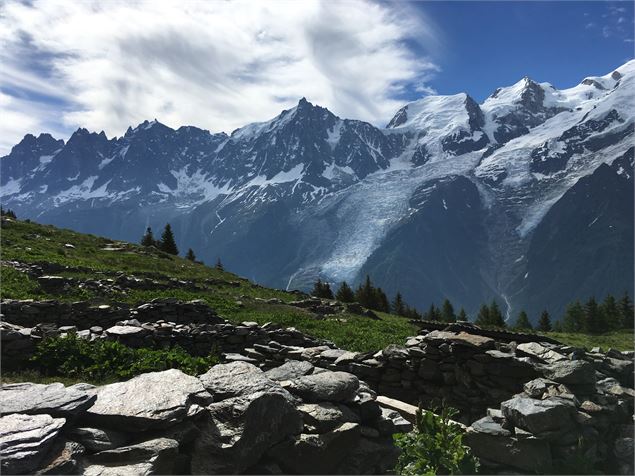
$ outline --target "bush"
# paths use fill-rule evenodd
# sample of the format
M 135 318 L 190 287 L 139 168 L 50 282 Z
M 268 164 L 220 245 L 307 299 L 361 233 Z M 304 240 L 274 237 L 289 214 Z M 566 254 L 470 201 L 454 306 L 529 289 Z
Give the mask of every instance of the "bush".
M 458 413 L 455 409 L 443 406 L 440 410 L 435 410 L 439 414 L 419 408 L 416 414 L 415 428 L 412 432 L 393 436 L 396 444 L 402 451 L 395 469 L 397 474 L 406 475 L 466 474 L 476 474 L 479 464 L 477 459 L 471 453 L 471 449 L 462 443 L 463 433 L 461 428 L 449 420 Z
M 47 375 L 84 378 L 93 381 L 101 381 L 124 380 L 143 373 L 177 368 L 191 375 L 203 373 L 220 360 L 214 351 L 206 357 L 192 356 L 179 346 L 159 350 L 144 348 L 135 349 L 115 341 L 99 340 L 90 342 L 71 333 L 64 337 L 48 338 L 39 344 L 31 360 L 31 364 L 38 370 Z

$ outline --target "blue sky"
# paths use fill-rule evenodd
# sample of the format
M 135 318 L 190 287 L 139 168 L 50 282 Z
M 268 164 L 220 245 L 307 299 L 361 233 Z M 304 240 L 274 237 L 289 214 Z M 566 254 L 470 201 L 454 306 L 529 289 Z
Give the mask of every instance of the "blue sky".
M 420 2 L 416 4 L 438 27 L 443 35 L 443 49 L 434 57 L 443 71 L 428 83 L 440 93 L 449 94 L 466 91 L 478 101 L 482 101 L 497 87 L 514 83 L 525 75 L 539 82 L 549 82 L 559 89 L 576 85 L 586 76 L 605 74 L 633 58 L 633 2 L 580 1 L 542 2 Z
M 231 1 L 219 2 L 156 0 L 125 1 L 5 0 L 0 5 L 0 155 L 4 154 L 27 133 L 49 132 L 65 140 L 77 127 L 106 132 L 109 136 L 122 135 L 128 127 L 154 117 L 171 126 L 193 125 L 217 132 L 228 132 L 247 123 L 266 120 L 293 106 L 303 96 L 343 117 L 361 119 L 383 127 L 402 103 L 433 93 L 448 94 L 467 92 L 480 102 L 497 87 L 511 85 L 526 75 L 562 89 L 575 85 L 586 76 L 606 74 L 633 57 L 633 2 L 390 2 L 378 0 Z

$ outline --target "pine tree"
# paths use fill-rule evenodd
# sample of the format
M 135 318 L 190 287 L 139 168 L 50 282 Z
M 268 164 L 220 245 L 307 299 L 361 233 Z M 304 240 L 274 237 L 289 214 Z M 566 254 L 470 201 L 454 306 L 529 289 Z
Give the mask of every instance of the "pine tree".
M 591 297 L 587 302 L 585 306 L 585 321 L 584 332 L 591 334 L 596 334 L 601 332 L 601 317 L 599 308 L 596 301 L 594 297 Z
M 490 307 L 489 313 L 490 325 L 498 327 L 506 327 L 505 321 L 503 317 L 499 307 L 496 301 L 492 300 Z
M 383 290 L 379 287 L 375 288 L 375 292 L 376 310 L 387 313 L 391 312 L 390 311 L 390 305 L 387 296 Z
M 515 323 L 514 328 L 520 330 L 532 330 L 533 328 L 530 321 L 529 321 L 527 313 L 523 310 L 521 310 Z
M 218 257 L 215 265 L 215 269 L 219 270 L 220 271 L 224 271 L 224 267 L 221 261 L 220 257 Z
M 154 246 L 156 246 L 156 241 L 155 241 L 151 227 L 147 227 L 146 231 L 142 238 L 140 242 L 141 245 L 145 247 Z
M 178 255 L 178 250 L 174 236 L 170 224 L 166 224 L 159 243 L 159 249 L 164 252 L 170 254 L 174 255 Z
M 466 313 L 463 307 L 462 306 L 457 316 L 457 321 L 468 321 L 468 318 Z
M 316 282 L 314 284 L 313 288 L 311 292 L 311 295 L 315 297 L 323 297 L 321 296 L 323 289 L 323 284 L 320 278 L 318 278 Z
M 441 311 L 441 321 L 450 323 L 456 321 L 456 317 L 453 306 L 448 299 L 445 299 L 442 306 Z
M 623 297 L 619 300 L 619 307 L 622 321 L 621 328 L 632 330 L 634 327 L 635 316 L 634 315 L 633 303 L 630 298 L 627 292 L 625 292 Z
M 315 297 L 329 299 L 333 299 L 333 294 L 329 284 L 321 281 L 322 280 L 318 278 L 318 280 L 314 284 L 313 291 L 312 289 L 311 295 Z
M 191 261 L 195 261 L 196 259 L 196 257 L 192 249 L 190 248 L 189 248 L 186 254 L 185 258 Z
M 334 299 L 334 296 L 329 283 L 325 282 L 323 285 L 322 297 L 328 299 Z
M 601 327 L 603 331 L 616 330 L 622 328 L 622 315 L 615 299 L 611 294 L 608 294 L 600 307 L 601 317 Z
M 583 308 L 579 301 L 577 301 L 568 305 L 565 314 L 563 321 L 562 327 L 565 332 L 572 332 L 576 333 L 584 331 L 585 321 L 585 313 Z
M 550 332 L 552 329 L 551 321 L 549 313 L 545 310 L 544 310 L 541 315 L 538 323 L 537 330 L 544 332 Z
M 406 314 L 406 306 L 404 303 L 402 296 L 400 292 L 397 292 L 397 293 L 392 303 L 391 308 L 392 312 L 397 315 L 401 316 L 405 316 Z
M 347 283 L 346 281 L 343 281 L 340 286 L 336 294 L 336 300 L 347 303 L 354 302 L 355 300 L 355 296 L 353 291 Z
M 490 325 L 491 321 L 490 316 L 490 311 L 489 307 L 485 304 L 483 304 L 480 309 L 476 319 L 475 324 L 479 325 L 480 326 L 485 326 Z
M 364 284 L 359 286 L 355 293 L 356 301 L 366 308 L 372 309 L 376 308 L 376 304 L 374 301 L 374 296 L 373 287 L 369 275 L 367 275 Z
M 558 333 L 563 332 L 563 326 L 561 322 L 560 321 L 556 321 L 553 325 L 553 332 L 557 332 Z

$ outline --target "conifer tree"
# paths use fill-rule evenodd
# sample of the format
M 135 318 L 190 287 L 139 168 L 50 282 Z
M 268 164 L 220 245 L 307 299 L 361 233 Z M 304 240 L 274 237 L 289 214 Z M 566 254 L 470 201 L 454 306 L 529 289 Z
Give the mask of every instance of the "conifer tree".
M 142 238 L 140 242 L 141 245 L 145 247 L 154 246 L 156 246 L 156 241 L 155 241 L 151 227 L 147 227 L 146 231 Z
M 186 254 L 185 258 L 191 261 L 195 261 L 196 259 L 196 257 L 192 249 L 190 248 L 189 248 Z
M 395 314 L 401 316 L 405 316 L 406 310 L 406 306 L 404 303 L 402 296 L 400 292 L 397 292 L 391 306 L 391 311 Z
M 521 310 L 515 323 L 514 328 L 520 330 L 532 330 L 533 328 L 530 321 L 529 321 L 527 313 L 523 310 Z
M 448 299 L 445 299 L 442 306 L 441 311 L 441 321 L 450 323 L 456 321 L 456 317 L 453 306 Z
M 603 302 L 601 306 L 601 323 L 600 328 L 604 331 L 621 329 L 622 325 L 622 316 L 614 296 L 608 294 Z
M 355 296 L 353 291 L 350 287 L 346 281 L 343 281 L 340 286 L 336 294 L 336 300 L 347 303 L 354 302 L 355 300 Z
M 545 310 L 544 310 L 541 315 L 538 323 L 537 330 L 544 332 L 550 332 L 552 329 L 551 321 L 549 313 Z
M 329 299 L 333 299 L 333 294 L 329 284 L 325 282 L 322 282 L 319 278 L 314 284 L 313 291 L 312 289 L 311 295 L 316 296 L 314 297 Z
M 463 307 L 462 306 L 457 316 L 457 321 L 468 321 L 468 318 L 466 313 Z
M 584 331 L 585 321 L 585 314 L 584 309 L 579 301 L 577 301 L 568 305 L 564 317 L 562 326 L 564 331 L 569 332 L 573 332 L 575 333 Z
M 621 326 L 622 328 L 632 330 L 634 327 L 635 316 L 634 315 L 633 303 L 630 298 L 626 291 L 621 299 L 620 298 L 619 305 L 622 322 Z
M 496 301 L 492 300 L 490 307 L 489 313 L 490 325 L 498 327 L 506 327 L 505 321 L 503 317 L 499 307 Z
M 315 297 L 323 297 L 321 296 L 323 289 L 323 284 L 320 278 L 318 278 L 315 282 L 313 288 L 311 292 L 311 295 Z
M 383 312 L 390 313 L 390 305 L 387 296 L 383 290 L 379 287 L 374 290 L 376 306 L 376 310 Z
M 474 323 L 480 326 L 486 326 L 491 324 L 490 314 L 490 310 L 488 306 L 485 304 L 483 304 L 480 309 L 476 319 Z
M 599 308 L 596 301 L 594 297 L 591 297 L 587 302 L 585 306 L 585 321 L 584 332 L 591 334 L 596 334 L 601 332 L 601 317 Z
M 169 254 L 178 255 L 178 250 L 174 236 L 170 224 L 166 224 L 163 232 L 161 238 L 159 245 L 159 249 Z
M 218 257 L 215 265 L 215 269 L 219 270 L 220 271 L 224 271 L 224 267 L 221 261 L 220 257 Z
M 334 296 L 329 283 L 325 282 L 323 285 L 323 288 L 322 297 L 328 299 L 334 299 Z
M 370 309 L 376 308 L 376 305 L 374 301 L 374 296 L 373 287 L 369 275 L 367 275 L 364 284 L 359 286 L 355 293 L 356 301 L 360 303 L 361 305 Z

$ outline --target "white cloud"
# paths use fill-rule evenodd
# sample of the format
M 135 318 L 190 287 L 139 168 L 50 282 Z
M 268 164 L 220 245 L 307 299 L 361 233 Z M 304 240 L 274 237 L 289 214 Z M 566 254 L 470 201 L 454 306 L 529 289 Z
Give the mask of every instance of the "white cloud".
M 32 101 L 34 92 L 43 97 L 35 108 L 31 103 L 29 112 L 47 113 L 19 121 L 2 121 L 0 135 L 15 142 L 22 135 L 46 124 L 52 113 L 59 114 L 59 127 L 67 130 L 81 126 L 119 136 L 129 126 L 154 117 L 171 126 L 194 125 L 216 131 L 230 131 L 249 122 L 269 119 L 304 96 L 344 117 L 357 118 L 383 124 L 403 102 L 397 99 L 406 89 L 429 91 L 426 81 L 438 68 L 424 55 L 425 49 L 438 47 L 438 33 L 423 15 L 398 3 L 377 3 L 366 0 L 281 2 L 225 1 L 202 2 L 150 1 L 73 2 L 57 0 L 35 0 L 29 3 L 7 2 L 0 6 L 0 40 L 3 46 L 0 58 L 3 64 L 0 85 L 5 91 L 19 91 Z M 12 108 L 0 103 L 2 114 L 19 114 L 23 101 L 14 97 Z M 13 122 L 10 131 L 4 123 Z

